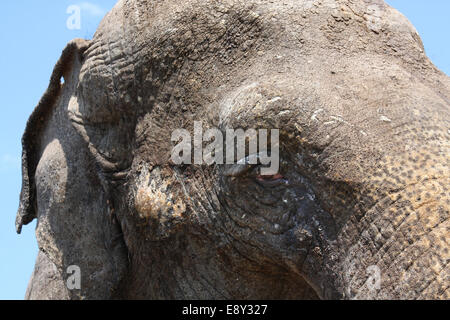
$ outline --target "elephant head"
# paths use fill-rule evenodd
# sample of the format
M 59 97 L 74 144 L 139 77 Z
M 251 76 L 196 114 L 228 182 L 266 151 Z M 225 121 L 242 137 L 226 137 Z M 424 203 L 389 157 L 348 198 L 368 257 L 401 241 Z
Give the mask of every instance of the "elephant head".
M 38 218 L 37 235 L 40 251 L 27 294 L 27 298 L 164 299 L 206 298 L 219 299 L 392 299 L 449 298 L 448 239 L 450 196 L 449 190 L 450 80 L 428 60 L 416 30 L 403 16 L 380 0 L 268 1 L 259 0 L 177 1 L 121 0 L 102 22 L 92 41 L 76 40 L 69 43 L 56 66 L 48 89 L 29 121 L 23 140 L 23 187 L 16 229 Z M 247 164 L 176 164 L 170 159 L 174 146 L 172 135 L 177 128 L 194 132 L 195 123 L 225 132 L 227 128 L 279 130 L 279 173 L 262 176 L 260 166 Z M 66 287 L 68 266 L 78 266 L 81 273 L 81 288 Z

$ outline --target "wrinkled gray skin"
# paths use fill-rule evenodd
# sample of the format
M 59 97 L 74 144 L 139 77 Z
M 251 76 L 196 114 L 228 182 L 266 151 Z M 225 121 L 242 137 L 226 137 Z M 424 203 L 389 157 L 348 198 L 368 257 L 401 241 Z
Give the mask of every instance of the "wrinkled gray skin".
M 449 299 L 448 234 L 449 224 L 450 80 L 428 60 L 417 32 L 403 16 L 379 0 L 289 0 L 159 1 L 123 0 L 105 17 L 92 41 L 76 40 L 68 44 L 55 68 L 49 88 L 30 119 L 24 136 L 23 187 L 16 228 L 38 218 L 37 235 L 40 251 L 27 294 L 28 299 L 229 299 Z M 223 166 L 176 166 L 170 162 L 172 130 L 179 128 L 193 129 L 193 121 L 201 121 L 205 128 L 280 128 L 281 181 L 262 182 L 253 169 L 238 177 L 226 177 Z M 81 290 L 68 290 L 65 284 L 69 265 L 79 265 L 82 273 Z M 374 284 L 375 269 L 381 270 L 379 287 Z

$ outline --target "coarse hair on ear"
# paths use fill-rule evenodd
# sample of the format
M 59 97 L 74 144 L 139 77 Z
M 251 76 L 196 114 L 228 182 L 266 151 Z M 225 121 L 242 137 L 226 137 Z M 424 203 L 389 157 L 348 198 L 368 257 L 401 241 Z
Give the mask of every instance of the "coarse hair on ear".
M 27 122 L 26 128 L 22 140 L 22 187 L 20 197 L 20 202 L 15 224 L 17 233 L 21 234 L 22 226 L 28 224 L 37 217 L 36 208 L 36 193 L 34 181 L 34 177 L 38 161 L 38 144 L 36 143 L 61 93 L 62 85 L 62 78 L 68 79 L 76 58 L 82 61 L 84 53 L 89 45 L 89 41 L 81 39 L 74 39 L 67 44 L 53 70 L 48 88 L 40 100 Z

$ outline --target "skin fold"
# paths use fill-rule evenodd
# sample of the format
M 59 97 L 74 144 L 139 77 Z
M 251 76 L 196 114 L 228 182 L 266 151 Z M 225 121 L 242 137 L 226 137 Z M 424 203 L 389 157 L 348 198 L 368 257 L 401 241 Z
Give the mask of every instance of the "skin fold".
M 69 42 L 54 70 L 49 87 L 29 120 L 23 140 L 23 185 L 16 225 L 18 232 L 36 217 L 38 223 L 36 232 L 40 251 L 26 297 L 30 299 L 449 299 L 449 248 L 450 80 L 428 60 L 418 34 L 406 18 L 380 0 L 287 0 L 161 1 L 123 0 L 105 17 L 91 42 L 79 39 Z M 258 168 L 227 167 L 223 165 L 175 165 L 170 161 L 173 131 L 181 128 L 193 132 L 195 120 L 206 128 L 280 129 L 280 173 L 268 180 L 258 174 Z M 81 290 L 67 289 L 68 267 L 74 265 L 81 267 Z M 379 285 L 372 285 L 374 269 L 378 273 Z

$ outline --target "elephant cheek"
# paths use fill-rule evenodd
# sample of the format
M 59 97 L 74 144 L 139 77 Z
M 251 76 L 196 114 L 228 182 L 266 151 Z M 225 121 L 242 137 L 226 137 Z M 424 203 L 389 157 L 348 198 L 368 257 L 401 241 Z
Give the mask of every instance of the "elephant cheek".
M 169 178 L 162 179 L 160 171 L 161 170 L 157 169 L 151 172 L 144 172 L 140 177 L 137 183 L 137 187 L 134 196 L 134 208 L 137 215 L 137 225 L 147 231 L 147 238 L 151 237 L 155 240 L 159 240 L 167 237 L 173 233 L 176 228 L 184 218 L 186 210 L 186 205 L 183 199 L 178 192 L 173 179 Z
M 152 194 L 151 191 L 146 188 L 139 188 L 136 197 L 135 203 L 135 207 L 140 219 L 150 220 L 154 220 L 156 223 L 159 219 L 159 212 L 164 209 L 167 205 L 164 193 L 158 196 L 159 195 Z

